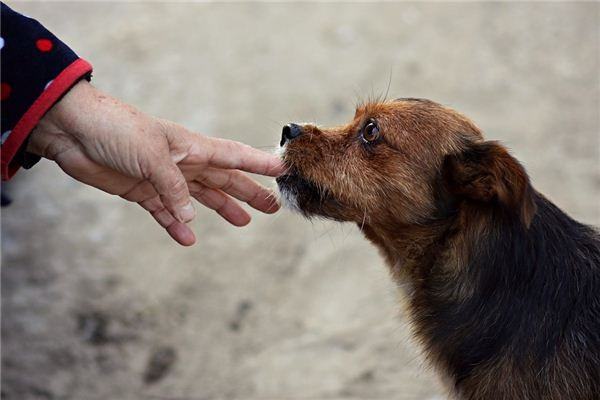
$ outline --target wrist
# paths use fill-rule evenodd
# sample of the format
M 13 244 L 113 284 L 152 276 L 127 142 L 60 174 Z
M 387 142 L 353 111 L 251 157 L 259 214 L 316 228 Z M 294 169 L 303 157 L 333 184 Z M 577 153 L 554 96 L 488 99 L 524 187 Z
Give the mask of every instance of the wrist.
M 82 99 L 94 88 L 87 80 L 82 79 L 73 86 L 57 103 L 53 105 L 41 119 L 31 133 L 25 151 L 29 153 L 50 159 L 54 159 L 57 152 L 61 148 L 60 144 L 65 142 L 68 137 L 73 136 L 73 117 L 80 113 L 78 104 L 82 103 Z

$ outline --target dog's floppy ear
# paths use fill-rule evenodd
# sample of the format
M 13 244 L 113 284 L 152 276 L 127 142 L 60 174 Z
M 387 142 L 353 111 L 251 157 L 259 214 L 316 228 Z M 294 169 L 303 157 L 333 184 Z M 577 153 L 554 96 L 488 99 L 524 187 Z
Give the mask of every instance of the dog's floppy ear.
M 536 210 L 532 189 L 527 174 L 521 164 L 513 157 L 509 153 L 506 148 L 496 142 L 486 141 L 487 142 L 469 143 L 462 152 L 446 156 L 442 170 L 447 190 L 456 197 L 483 203 L 495 203 L 509 211 L 513 211 L 518 215 L 525 226 L 529 227 Z

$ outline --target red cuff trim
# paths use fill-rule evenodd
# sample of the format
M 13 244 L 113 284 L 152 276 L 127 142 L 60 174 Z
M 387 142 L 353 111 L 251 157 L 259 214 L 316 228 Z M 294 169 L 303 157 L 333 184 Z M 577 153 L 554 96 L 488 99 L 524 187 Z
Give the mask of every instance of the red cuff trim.
M 5 142 L 1 147 L 1 156 L 0 169 L 2 180 L 8 180 L 16 173 L 20 166 L 11 162 L 24 141 L 40 120 L 45 114 L 58 100 L 63 95 L 82 77 L 86 74 L 92 71 L 92 65 L 83 59 L 77 59 L 62 71 L 39 96 L 21 118 L 14 127 Z

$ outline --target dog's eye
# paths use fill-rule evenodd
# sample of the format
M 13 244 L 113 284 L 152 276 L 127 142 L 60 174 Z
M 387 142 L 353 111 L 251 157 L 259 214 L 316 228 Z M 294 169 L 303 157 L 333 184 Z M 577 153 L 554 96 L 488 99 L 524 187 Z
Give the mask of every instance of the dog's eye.
M 364 128 L 362 132 L 361 136 L 364 142 L 369 143 L 376 141 L 380 136 L 380 132 L 378 127 L 375 121 L 370 121 Z

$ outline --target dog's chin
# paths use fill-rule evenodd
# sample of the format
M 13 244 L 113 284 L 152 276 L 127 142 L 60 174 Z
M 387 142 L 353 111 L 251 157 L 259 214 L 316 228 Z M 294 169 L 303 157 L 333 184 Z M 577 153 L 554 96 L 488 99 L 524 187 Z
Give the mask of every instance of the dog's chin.
M 315 212 L 310 212 L 313 207 L 309 207 L 309 203 L 312 203 L 311 199 L 319 197 L 319 192 L 315 185 L 311 183 L 296 172 L 290 172 L 277 178 L 276 180 L 283 206 L 293 211 L 301 213 L 306 216 L 310 216 Z
M 276 180 L 280 194 L 281 201 L 284 207 L 300 213 L 307 217 L 318 216 L 328 218 L 337 219 L 332 212 L 332 203 L 336 203 L 326 190 L 322 189 L 312 182 L 296 172 L 290 172 L 277 178 Z
M 281 203 L 284 207 L 293 211 L 302 213 L 303 212 L 299 206 L 297 197 L 298 197 L 297 189 L 293 182 L 294 178 L 290 175 L 282 175 L 276 179 L 277 185 L 280 195 L 280 199 Z

